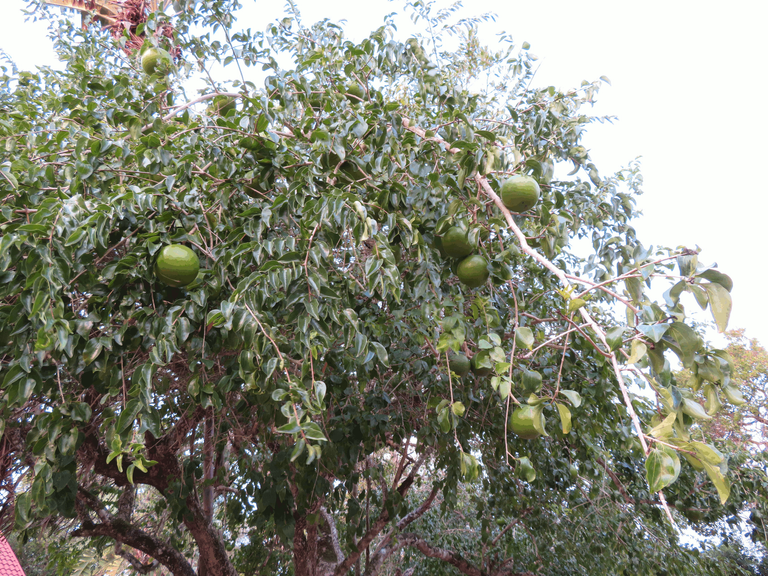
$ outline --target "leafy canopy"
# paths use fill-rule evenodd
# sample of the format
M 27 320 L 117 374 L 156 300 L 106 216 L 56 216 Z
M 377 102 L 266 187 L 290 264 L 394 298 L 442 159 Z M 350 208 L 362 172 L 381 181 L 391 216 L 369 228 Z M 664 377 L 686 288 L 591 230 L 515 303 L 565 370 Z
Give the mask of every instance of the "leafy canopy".
M 731 305 L 731 279 L 689 251 L 646 247 L 631 226 L 642 181 L 636 162 L 613 175 L 600 174 L 581 141 L 592 118 L 586 109 L 605 79 L 565 91 L 532 87 L 535 57 L 505 36 L 493 50 L 480 44 L 476 18 L 454 22 L 456 7 L 433 14 L 421 1 L 407 6 L 429 34 L 401 42 L 391 19 L 357 45 L 332 21 L 306 26 L 295 9 L 260 33 L 233 27 L 237 1 L 185 0 L 174 17 L 138 10 L 116 36 L 62 22 L 58 50 L 67 67 L 30 73 L 3 68 L 0 131 L 0 338 L 5 506 L 18 532 L 29 538 L 46 518 L 100 548 L 110 543 L 138 572 L 160 566 L 175 574 L 233 575 L 267 569 L 299 574 L 345 574 L 356 565 L 371 575 L 387 570 L 446 565 L 470 575 L 556 570 L 594 565 L 607 574 L 697 565 L 698 557 L 674 546 L 649 549 L 647 536 L 668 540 L 663 489 L 676 500 L 706 473 L 715 518 L 729 496 L 728 458 L 710 446 L 697 423 L 712 417 L 698 396 L 720 397 L 732 382 L 733 359 L 723 350 L 710 350 L 688 320 L 681 295 L 688 294 L 725 330 Z M 473 289 L 457 280 L 458 261 L 442 256 L 439 238 L 455 225 L 464 230 L 475 254 L 485 258 L 490 279 Z M 198 279 L 181 288 L 168 287 L 155 276 L 156 256 L 170 243 L 190 247 L 202 265 Z M 523 173 L 539 182 L 542 199 L 526 214 L 510 214 L 498 197 L 504 180 Z M 426 521 L 437 513 L 450 520 L 465 509 L 477 516 L 466 539 L 452 541 Z M 176 57 L 173 72 L 144 73 L 139 53 L 157 47 Z M 522 404 L 531 406 L 537 439 L 521 439 L 510 429 L 510 416 Z M 448 370 L 451 353 L 476 356 L 476 370 L 464 376 Z M 560 517 L 579 526 L 602 525 L 605 542 L 584 531 L 560 530 Z M 673 356 L 692 372 L 690 381 L 678 381 L 669 368 Z M 221 95 L 237 100 L 234 110 L 210 106 Z M 657 282 L 670 284 L 661 302 L 652 299 Z M 652 391 L 654 403 L 631 393 L 639 386 Z M 197 97 L 187 94 L 193 79 L 204 86 Z M 450 34 L 457 40 L 450 50 L 438 40 Z

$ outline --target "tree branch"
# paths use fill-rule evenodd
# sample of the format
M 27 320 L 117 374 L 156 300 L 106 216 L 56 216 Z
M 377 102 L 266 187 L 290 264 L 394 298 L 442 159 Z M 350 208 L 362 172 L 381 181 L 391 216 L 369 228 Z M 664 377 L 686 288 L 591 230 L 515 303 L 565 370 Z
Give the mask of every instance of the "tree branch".
M 337 565 L 332 576 L 342 576 L 347 573 L 350 569 L 360 557 L 362 553 L 382 530 L 390 520 L 388 511 L 386 508 L 386 500 L 382 504 L 382 511 L 378 518 L 373 524 L 362 538 L 357 542 L 355 550 L 342 562 Z M 401 496 L 405 495 L 415 480 L 416 474 L 427 458 L 429 451 L 425 451 L 413 467 L 409 474 L 397 489 Z
M 330 536 L 333 548 L 336 556 L 337 562 L 341 563 L 344 559 L 344 555 L 340 545 L 336 524 L 334 519 L 325 507 L 321 505 L 320 511 L 329 527 Z
M 469 576 L 487 576 L 486 573 L 473 565 L 459 554 L 450 550 L 443 549 L 435 547 L 429 544 L 422 538 L 416 534 L 412 533 L 404 533 L 400 536 L 398 544 L 402 547 L 406 546 L 415 548 L 421 552 L 424 556 L 441 560 L 450 564 L 457 568 L 461 572 Z
M 98 499 L 80 487 L 77 494 L 77 499 L 80 503 L 96 512 L 101 523 L 97 524 L 87 520 L 82 522 L 80 527 L 71 534 L 76 537 L 108 536 L 120 544 L 125 544 L 143 552 L 155 559 L 169 570 L 176 576 L 196 576 L 195 571 L 182 554 L 153 536 L 122 519 L 115 517 L 108 512 Z M 130 561 L 133 567 L 138 569 L 136 565 L 123 554 L 119 554 Z M 146 566 L 134 559 L 142 569 Z M 144 574 L 148 572 L 149 568 L 144 572 L 139 572 Z M 116 553 L 120 552 L 116 546 Z
M 365 576 L 377 576 L 384 561 L 391 553 L 385 553 L 395 535 L 423 515 L 431 506 L 435 498 L 439 491 L 437 486 L 434 486 L 431 492 L 421 505 L 417 509 L 413 510 L 401 519 L 397 524 L 382 540 L 375 549 L 371 563 L 366 567 Z

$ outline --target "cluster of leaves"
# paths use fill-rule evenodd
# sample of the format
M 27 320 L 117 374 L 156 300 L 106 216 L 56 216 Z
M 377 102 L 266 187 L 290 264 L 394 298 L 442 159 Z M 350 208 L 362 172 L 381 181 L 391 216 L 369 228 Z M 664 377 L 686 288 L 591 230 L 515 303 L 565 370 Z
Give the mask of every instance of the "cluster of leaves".
M 635 566 L 698 566 L 692 555 L 674 547 L 649 550 L 648 533 L 669 537 L 655 492 L 681 495 L 698 481 L 692 467 L 681 467 L 678 452 L 704 467 L 721 497 L 711 507 L 713 520 L 725 513 L 727 459 L 707 444 L 696 423 L 709 415 L 694 398 L 699 385 L 679 386 L 663 353 L 671 350 L 705 387 L 728 397 L 733 363 L 723 351 L 708 351 L 686 320 L 679 294 L 690 291 L 724 328 L 730 305 L 728 276 L 696 265 L 694 255 L 644 248 L 631 226 L 641 182 L 637 165 L 602 178 L 580 141 L 599 81 L 568 92 L 530 88 L 534 57 L 508 41 L 498 53 L 480 46 L 471 19 L 449 29 L 462 38 L 455 52 L 440 47 L 436 30 L 450 22 L 451 10 L 433 17 L 421 1 L 410 5 L 435 36 L 398 42 L 391 21 L 355 45 L 330 21 L 303 28 L 296 10 L 261 34 L 230 29 L 236 2 L 188 2 L 174 23 L 181 52 L 202 65 L 237 63 L 241 80 L 207 86 L 199 98 L 186 98 L 184 86 L 194 67 L 180 62 L 177 77 L 145 76 L 138 65 L 96 30 L 63 30 L 66 70 L 2 76 L 0 135 L 0 327 L 2 444 L 8 509 L 15 509 L 15 529 L 27 536 L 46 519 L 58 518 L 74 535 L 117 544 L 120 552 L 139 572 L 160 565 L 177 574 L 229 575 L 265 568 L 296 574 L 344 574 L 363 560 L 370 576 L 392 565 L 365 553 L 392 541 L 472 575 L 555 568 L 571 545 L 602 558 L 606 575 Z M 479 515 L 472 539 L 484 552 L 464 559 L 456 541 L 448 551 L 405 529 L 422 517 L 440 495 L 442 515 L 461 510 L 462 482 Z M 466 227 L 489 263 L 490 280 L 477 290 L 461 285 L 435 239 L 456 223 Z M 190 246 L 202 262 L 199 278 L 183 288 L 166 287 L 154 277 L 154 259 L 168 243 Z M 530 214 L 511 216 L 494 198 L 508 174 L 531 173 L 542 183 L 542 201 Z M 540 440 L 524 441 L 508 430 L 511 410 L 521 402 L 560 420 L 560 427 L 542 424 Z M 618 362 L 652 385 L 662 408 L 637 398 L 631 403 Z M 611 568 L 619 539 L 602 551 L 584 526 L 608 516 L 603 531 L 634 541 Z M 462 377 L 448 369 L 448 351 L 488 352 L 478 370 Z M 675 280 L 662 303 L 651 301 L 649 286 L 655 278 Z M 237 100 L 236 109 L 203 108 L 222 93 Z M 501 539 L 493 531 L 502 517 L 520 525 Z M 575 238 L 588 238 L 593 250 L 585 256 L 571 246 Z M 431 478 L 427 496 L 413 488 L 420 474 Z M 145 24 L 148 30 L 162 30 L 163 15 L 153 14 Z M 617 301 L 629 310 L 620 325 L 611 311 Z M 555 169 L 568 161 L 575 170 L 556 180 Z M 488 88 L 475 88 L 481 72 Z M 208 37 L 219 29 L 227 42 Z

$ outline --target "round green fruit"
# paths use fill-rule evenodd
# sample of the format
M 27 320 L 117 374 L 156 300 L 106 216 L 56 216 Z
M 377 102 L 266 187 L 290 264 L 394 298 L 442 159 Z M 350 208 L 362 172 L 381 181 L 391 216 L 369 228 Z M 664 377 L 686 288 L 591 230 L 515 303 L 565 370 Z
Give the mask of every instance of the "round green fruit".
M 197 277 L 200 266 L 199 259 L 191 249 L 182 245 L 171 244 L 161 249 L 155 265 L 155 273 L 158 279 L 170 287 L 183 287 L 193 282 Z
M 236 101 L 234 98 L 227 96 L 217 96 L 213 98 L 213 102 L 211 106 L 211 111 L 215 114 L 226 116 L 232 111 L 236 110 Z
M 539 201 L 541 192 L 538 184 L 535 179 L 528 176 L 518 175 L 507 179 L 502 186 L 501 193 L 501 198 L 505 206 L 511 211 L 520 213 L 528 210 L 534 207 Z
M 149 48 L 142 53 L 141 58 L 141 62 L 142 68 L 146 74 L 151 75 L 162 71 L 170 66 L 170 55 L 165 50 L 154 48 Z
M 247 150 L 253 151 L 261 149 L 262 147 L 261 143 L 255 138 L 250 136 L 245 136 L 240 139 L 238 143 L 239 146 Z
M 461 282 L 471 288 L 479 287 L 486 283 L 490 274 L 487 268 L 488 263 L 484 257 L 479 255 L 472 255 L 462 260 L 457 267 L 457 276 Z
M 480 362 L 486 359 L 492 363 L 493 363 L 490 359 L 490 350 L 482 350 L 473 356 L 471 360 L 471 364 L 472 370 L 476 376 L 481 377 L 487 376 L 492 372 L 492 368 L 484 367 L 486 366 L 478 367 L 478 365 Z
M 345 95 L 350 102 L 354 103 L 358 103 L 362 101 L 364 97 L 365 93 L 362 87 L 355 81 L 351 81 L 346 84 L 345 89 Z
M 467 356 L 461 353 L 451 353 L 449 356 L 449 368 L 455 373 L 460 376 L 464 376 L 470 371 L 471 365 L 470 361 Z
M 433 239 L 432 244 L 434 248 L 438 250 L 439 253 L 442 258 L 447 258 L 448 256 L 445 251 L 442 244 L 442 238 L 436 235 Z
M 542 429 L 544 425 L 544 417 L 540 412 L 537 417 L 532 406 L 524 404 L 515 409 L 511 418 L 511 428 L 513 432 L 521 438 L 526 439 L 533 439 L 538 438 L 541 434 L 536 428 L 534 424 L 536 418 L 540 419 Z
M 693 523 L 697 523 L 701 522 L 704 518 L 704 512 L 699 509 L 686 509 L 682 512 L 686 519 Z
M 474 247 L 470 242 L 468 238 L 467 231 L 457 226 L 453 226 L 441 237 L 442 247 L 446 255 L 452 258 L 462 258 L 468 256 L 474 251 Z

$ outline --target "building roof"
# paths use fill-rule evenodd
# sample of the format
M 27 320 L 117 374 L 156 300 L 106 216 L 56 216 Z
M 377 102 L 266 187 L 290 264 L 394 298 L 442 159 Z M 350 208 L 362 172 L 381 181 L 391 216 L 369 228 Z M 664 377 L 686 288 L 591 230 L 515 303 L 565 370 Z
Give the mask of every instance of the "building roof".
M 14 552 L 7 541 L 4 536 L 0 532 L 0 576 L 25 576 L 25 575 Z

